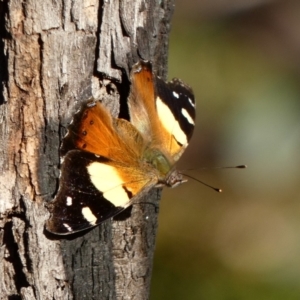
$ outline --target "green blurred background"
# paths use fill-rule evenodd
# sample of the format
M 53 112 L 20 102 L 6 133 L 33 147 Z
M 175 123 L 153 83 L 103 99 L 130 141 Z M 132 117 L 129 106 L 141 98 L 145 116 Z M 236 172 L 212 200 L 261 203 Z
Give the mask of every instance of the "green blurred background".
M 192 180 L 176 189 L 164 189 L 160 211 L 158 235 L 151 289 L 151 300 L 203 299 L 207 300 L 300 299 L 300 154 L 300 1 L 230 0 L 177 0 L 172 26 L 169 54 L 169 78 L 179 77 L 193 87 L 197 102 L 197 120 L 195 133 L 188 149 L 178 165 L 179 170 L 190 169 L 186 173 L 215 186 L 223 189 L 223 193 L 218 193 Z M 246 164 L 247 170 L 200 170 L 204 167 L 210 168 Z

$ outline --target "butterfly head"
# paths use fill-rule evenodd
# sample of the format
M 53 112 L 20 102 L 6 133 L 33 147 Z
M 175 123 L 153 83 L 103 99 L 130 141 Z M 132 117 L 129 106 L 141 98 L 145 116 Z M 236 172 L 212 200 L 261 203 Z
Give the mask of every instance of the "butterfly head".
M 166 185 L 173 188 L 183 183 L 187 182 L 187 180 L 183 178 L 182 174 L 177 171 L 179 170 L 173 169 L 169 174 L 166 181 Z
M 187 180 L 183 178 L 182 174 L 177 171 L 179 170 L 173 169 L 172 169 L 166 177 L 158 181 L 158 182 L 155 187 L 158 188 L 166 186 L 173 188 L 183 183 L 187 182 Z

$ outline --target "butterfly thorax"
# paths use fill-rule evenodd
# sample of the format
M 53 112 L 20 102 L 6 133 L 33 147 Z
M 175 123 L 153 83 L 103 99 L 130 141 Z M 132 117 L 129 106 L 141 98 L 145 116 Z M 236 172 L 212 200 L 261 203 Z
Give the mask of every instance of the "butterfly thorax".
M 145 152 L 144 154 L 144 158 L 148 164 L 150 164 L 154 169 L 158 171 L 157 177 L 158 181 L 155 187 L 160 187 L 165 186 L 174 187 L 184 182 L 185 182 L 182 176 L 173 166 L 174 166 L 174 162 L 160 151 L 159 149 L 148 148 Z

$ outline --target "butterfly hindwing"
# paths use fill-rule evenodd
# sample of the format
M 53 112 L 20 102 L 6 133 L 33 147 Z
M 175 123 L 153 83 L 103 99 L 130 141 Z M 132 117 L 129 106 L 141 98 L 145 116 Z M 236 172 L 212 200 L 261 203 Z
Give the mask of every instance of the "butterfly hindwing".
M 122 161 L 129 159 L 131 162 L 135 153 L 131 153 L 133 148 L 140 145 L 130 145 L 120 138 L 115 129 L 114 120 L 109 113 L 99 101 L 95 102 L 92 101 L 85 103 L 80 111 L 74 115 L 74 118 L 68 129 L 68 133 L 64 139 L 61 148 L 61 152 L 62 158 L 69 150 L 78 149 L 98 155 L 110 158 L 111 160 Z M 128 127 L 133 125 L 126 121 L 129 124 Z

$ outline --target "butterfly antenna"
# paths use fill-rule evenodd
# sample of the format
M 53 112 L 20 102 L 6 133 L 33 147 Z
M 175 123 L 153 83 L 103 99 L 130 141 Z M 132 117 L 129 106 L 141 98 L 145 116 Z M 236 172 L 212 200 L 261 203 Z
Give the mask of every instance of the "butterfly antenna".
M 216 191 L 217 192 L 222 192 L 222 189 L 217 188 L 210 185 L 191 176 L 183 173 L 180 173 L 183 175 L 196 181 Z
M 221 169 L 243 169 L 247 168 L 247 165 L 237 165 L 239 166 L 234 166 L 220 167 L 216 167 L 210 168 L 206 167 L 200 168 L 201 171 L 202 170 L 206 170 L 210 169 L 208 170 Z M 194 170 L 198 170 L 200 169 L 199 168 L 195 169 L 197 168 L 190 168 L 188 169 L 184 169 L 184 171 Z
M 240 165 L 236 166 L 232 166 L 222 167 L 216 167 L 211 169 L 233 169 L 238 168 L 239 169 L 243 169 L 247 168 L 247 165 Z

